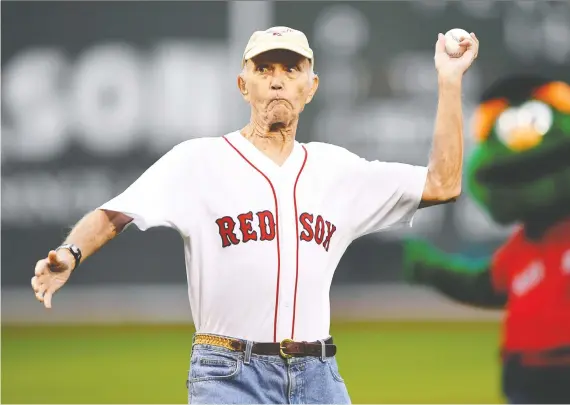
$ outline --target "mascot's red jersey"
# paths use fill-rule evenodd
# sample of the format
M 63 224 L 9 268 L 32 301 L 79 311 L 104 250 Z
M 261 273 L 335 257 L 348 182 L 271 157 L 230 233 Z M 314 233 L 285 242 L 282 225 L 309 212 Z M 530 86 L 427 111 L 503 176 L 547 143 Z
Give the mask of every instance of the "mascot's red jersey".
M 558 346 L 567 345 L 570 341 L 570 217 L 550 228 L 539 241 L 533 242 L 525 237 L 524 228 L 519 229 L 496 253 L 493 259 L 491 271 L 495 288 L 508 294 L 506 320 L 503 324 L 503 348 L 508 351 L 544 350 Z

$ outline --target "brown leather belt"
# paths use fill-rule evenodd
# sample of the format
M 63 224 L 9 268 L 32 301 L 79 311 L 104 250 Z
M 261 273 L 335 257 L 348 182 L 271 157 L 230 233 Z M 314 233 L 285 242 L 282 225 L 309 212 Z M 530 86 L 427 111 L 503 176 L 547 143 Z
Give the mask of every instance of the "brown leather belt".
M 323 345 L 319 342 L 297 342 L 290 339 L 285 339 L 278 343 L 261 343 L 253 342 L 251 353 L 261 355 L 278 355 L 284 358 L 309 356 L 322 357 L 322 351 Z M 239 352 L 245 352 L 247 345 L 246 341 L 221 336 L 205 334 L 196 334 L 194 340 L 194 345 L 210 345 L 220 347 Z M 324 341 L 325 357 L 333 357 L 336 353 L 336 344 L 334 346 L 332 336 Z

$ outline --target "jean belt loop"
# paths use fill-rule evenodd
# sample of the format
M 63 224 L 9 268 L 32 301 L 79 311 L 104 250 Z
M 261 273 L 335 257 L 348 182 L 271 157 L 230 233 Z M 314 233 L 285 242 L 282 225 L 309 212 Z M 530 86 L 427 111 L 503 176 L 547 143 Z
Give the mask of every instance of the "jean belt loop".
M 321 342 L 321 350 L 322 348 L 321 356 L 321 361 L 324 362 L 326 361 L 326 348 L 324 340 L 320 339 L 319 340 L 320 344 Z
M 246 346 L 244 360 L 244 364 L 248 365 L 250 362 L 253 344 L 253 341 L 247 340 L 246 342 Z

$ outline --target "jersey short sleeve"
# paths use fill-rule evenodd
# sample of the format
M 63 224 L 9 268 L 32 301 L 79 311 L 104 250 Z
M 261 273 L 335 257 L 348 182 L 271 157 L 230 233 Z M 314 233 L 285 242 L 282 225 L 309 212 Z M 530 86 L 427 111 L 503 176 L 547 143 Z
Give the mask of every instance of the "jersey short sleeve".
M 329 171 L 335 173 L 333 186 L 336 195 L 342 202 L 342 210 L 348 224 L 351 228 L 352 238 L 355 239 L 364 235 L 397 226 L 411 226 L 412 220 L 419 206 L 425 185 L 428 171 L 427 167 L 394 162 L 372 161 L 367 160 L 343 148 L 323 143 L 316 143 L 311 145 L 313 149 L 319 152 L 319 159 L 328 162 Z
M 100 209 L 120 212 L 133 218 L 133 223 L 140 229 L 144 231 L 150 228 L 162 226 L 176 229 L 179 225 L 181 200 L 185 198 L 185 189 L 182 184 L 183 176 L 191 176 L 188 165 L 189 156 L 186 152 L 188 148 L 178 145 L 164 155 L 150 167 L 123 192 L 99 207 Z
M 351 167 L 351 174 L 354 182 L 349 183 L 347 192 L 352 196 L 353 203 L 351 204 L 354 217 L 354 226 L 355 238 L 374 232 L 387 229 L 396 225 L 411 226 L 412 219 L 417 210 L 421 200 L 427 176 L 427 167 L 423 167 L 400 163 L 374 161 L 370 161 L 360 158 Z

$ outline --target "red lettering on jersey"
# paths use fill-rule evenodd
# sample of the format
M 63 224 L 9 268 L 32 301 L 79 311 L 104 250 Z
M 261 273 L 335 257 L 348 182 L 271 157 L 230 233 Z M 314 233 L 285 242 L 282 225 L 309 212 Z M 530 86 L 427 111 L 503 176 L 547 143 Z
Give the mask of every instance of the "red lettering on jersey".
M 313 215 L 311 214 L 306 213 L 302 213 L 299 219 L 304 230 L 301 234 L 300 239 L 307 242 L 312 240 L 314 235 L 313 232 L 312 224 L 313 220 Z
M 219 229 L 219 233 L 222 240 L 222 247 L 226 247 L 239 244 L 241 242 L 246 243 L 249 241 L 271 241 L 275 239 L 276 235 L 276 225 L 273 213 L 268 210 L 256 212 L 259 222 L 259 232 L 253 228 L 253 212 L 251 211 L 237 215 L 237 221 L 229 216 L 222 217 L 216 220 Z M 332 237 L 336 230 L 336 226 L 329 221 L 327 221 L 320 215 L 316 216 L 316 220 L 314 221 L 315 215 L 304 212 L 300 215 L 299 220 L 302 226 L 303 230 L 300 235 L 300 240 L 307 242 L 313 241 L 317 244 L 322 246 L 328 252 Z M 234 231 L 238 223 L 241 234 L 241 240 L 239 234 Z
M 216 222 L 219 228 L 219 234 L 222 240 L 222 247 L 227 247 L 231 245 L 238 245 L 239 241 L 236 234 L 234 233 L 234 229 L 236 224 L 232 217 L 227 216 L 217 219 Z
M 312 241 L 314 239 L 315 243 L 322 245 L 324 249 L 328 252 L 333 234 L 336 230 L 336 226 L 329 221 L 325 221 L 321 215 L 316 216 L 315 224 L 313 227 L 313 214 L 306 213 L 302 213 L 299 218 L 299 220 L 303 228 L 303 231 L 300 236 L 300 240 L 308 242 Z
M 258 216 L 259 222 L 260 236 L 259 240 L 264 241 L 270 241 L 274 239 L 276 235 L 275 226 L 275 220 L 273 215 L 271 211 L 266 211 L 257 212 L 256 215 Z
M 238 215 L 238 219 L 240 224 L 240 229 L 242 233 L 242 241 L 245 243 L 251 240 L 257 240 L 257 233 L 252 229 L 251 222 L 253 219 L 253 214 L 250 210 L 250 212 Z
M 326 239 L 325 240 L 322 246 L 324 247 L 327 252 L 328 252 L 332 235 L 333 235 L 336 230 L 336 226 L 328 221 L 326 221 L 327 233 Z
M 324 226 L 324 221 L 322 217 L 323 216 L 318 215 L 316 219 L 315 232 L 315 242 L 320 245 L 323 242 L 325 229 Z

